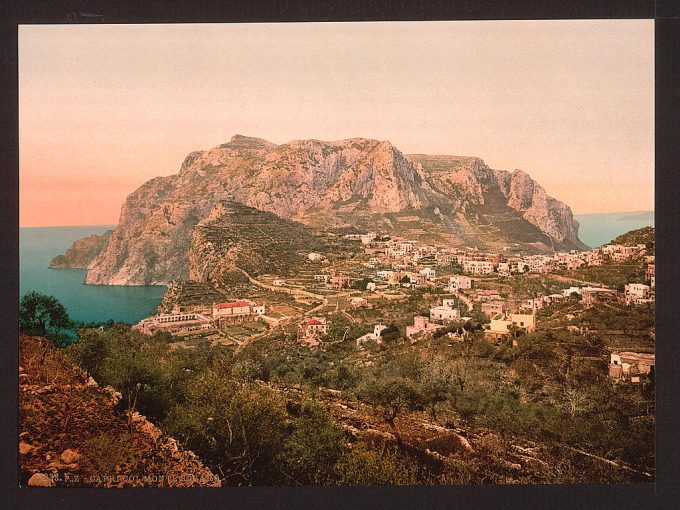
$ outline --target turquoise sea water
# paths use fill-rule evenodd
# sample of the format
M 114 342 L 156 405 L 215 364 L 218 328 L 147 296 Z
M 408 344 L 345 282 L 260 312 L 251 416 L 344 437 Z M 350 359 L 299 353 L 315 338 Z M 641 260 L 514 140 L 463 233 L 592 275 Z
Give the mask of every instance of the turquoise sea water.
M 73 269 L 48 269 L 50 261 L 54 256 L 64 253 L 75 240 L 94 234 L 101 234 L 114 226 L 56 227 L 20 228 L 19 236 L 20 288 L 20 297 L 32 290 L 54 296 L 66 307 L 71 319 L 84 322 L 102 322 L 110 319 L 119 322 L 133 324 L 145 317 L 154 314 L 166 289 L 162 286 L 127 287 L 123 286 L 92 286 L 83 284 L 87 270 Z
M 574 217 L 580 224 L 579 233 L 579 237 L 584 243 L 593 248 L 598 247 L 609 242 L 618 236 L 629 231 L 649 226 L 654 226 L 654 211 L 637 212 L 602 213 L 594 214 L 575 214 Z

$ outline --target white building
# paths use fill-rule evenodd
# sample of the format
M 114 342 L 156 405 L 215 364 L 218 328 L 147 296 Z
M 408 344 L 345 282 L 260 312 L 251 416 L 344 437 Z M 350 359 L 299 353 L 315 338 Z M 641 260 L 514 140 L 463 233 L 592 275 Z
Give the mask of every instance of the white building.
M 476 275 L 491 274 L 494 270 L 494 266 L 493 262 L 484 260 L 464 260 L 462 266 L 464 272 Z
M 511 263 L 509 262 L 499 262 L 498 266 L 497 267 L 498 274 L 501 276 L 510 276 L 511 274 Z
M 434 269 L 430 268 L 424 268 L 419 271 L 419 275 L 424 276 L 427 280 L 432 281 L 435 279 L 436 273 Z
M 627 304 L 641 304 L 646 303 L 651 301 L 651 287 L 648 285 L 640 283 L 633 283 L 625 285 L 624 289 L 625 299 Z
M 472 280 L 470 277 L 462 275 L 456 275 L 458 276 L 453 276 L 449 278 L 449 285 L 457 289 L 470 289 L 472 286 Z
M 460 313 L 458 309 L 454 309 L 447 306 L 438 306 L 430 309 L 430 320 L 436 320 L 447 321 L 456 320 L 460 319 Z
M 376 278 L 378 279 L 387 281 L 392 273 L 394 272 L 392 271 L 384 270 L 380 270 L 376 272 Z
M 574 293 L 581 295 L 581 289 L 582 288 L 573 286 L 562 290 L 562 295 L 565 297 L 569 297 Z
M 430 309 L 430 320 L 437 320 L 444 321 L 459 320 L 460 318 L 460 311 L 456 308 L 452 308 L 455 301 L 454 299 L 443 299 L 442 305 L 434 307 Z
M 381 332 L 388 327 L 382 324 L 375 325 L 372 333 L 369 333 L 358 338 L 357 338 L 356 342 L 357 346 L 361 346 L 365 342 L 370 341 L 374 341 L 379 344 L 382 343 Z

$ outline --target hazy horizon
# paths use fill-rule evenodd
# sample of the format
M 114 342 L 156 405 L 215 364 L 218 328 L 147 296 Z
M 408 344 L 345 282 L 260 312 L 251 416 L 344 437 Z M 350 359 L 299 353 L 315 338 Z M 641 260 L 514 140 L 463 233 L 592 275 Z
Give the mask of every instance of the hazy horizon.
M 552 20 L 540 21 L 308 23 L 201 25 L 46 25 L 19 27 L 20 189 L 20 226 L 117 225 L 123 200 L 148 179 L 177 173 L 187 153 L 223 144 L 235 133 L 267 139 L 278 144 L 309 138 L 328 140 L 361 137 L 388 140 L 404 153 L 446 154 L 481 157 L 492 169 L 524 169 L 552 196 L 569 205 L 575 214 L 654 211 L 654 25 L 652 20 Z

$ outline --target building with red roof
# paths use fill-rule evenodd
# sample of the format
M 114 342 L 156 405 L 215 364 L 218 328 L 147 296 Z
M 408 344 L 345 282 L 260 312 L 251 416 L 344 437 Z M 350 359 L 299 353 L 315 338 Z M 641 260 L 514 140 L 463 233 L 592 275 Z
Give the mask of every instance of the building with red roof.
M 248 301 L 236 301 L 234 302 L 217 303 L 212 305 L 212 314 L 214 318 L 218 318 L 228 316 L 250 315 L 252 312 L 251 307 L 255 304 Z
M 301 342 L 307 345 L 313 346 L 319 344 L 319 337 L 328 333 L 328 325 L 325 317 L 313 317 L 304 321 L 299 327 L 299 335 L 298 337 Z

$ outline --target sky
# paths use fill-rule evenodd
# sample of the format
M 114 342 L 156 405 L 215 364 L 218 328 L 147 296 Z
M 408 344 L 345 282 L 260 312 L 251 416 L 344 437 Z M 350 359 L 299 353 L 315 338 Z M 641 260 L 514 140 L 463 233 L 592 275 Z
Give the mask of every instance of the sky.
M 298 139 L 336 140 L 355 137 L 389 140 L 404 153 L 446 154 L 481 157 L 491 168 L 526 171 L 552 195 L 579 213 L 654 210 L 654 31 L 653 20 L 529 21 L 124 25 L 47 25 L 19 27 L 20 226 L 117 224 L 124 198 L 151 177 L 175 174 L 188 152 L 216 147 L 237 133 L 283 143 Z

